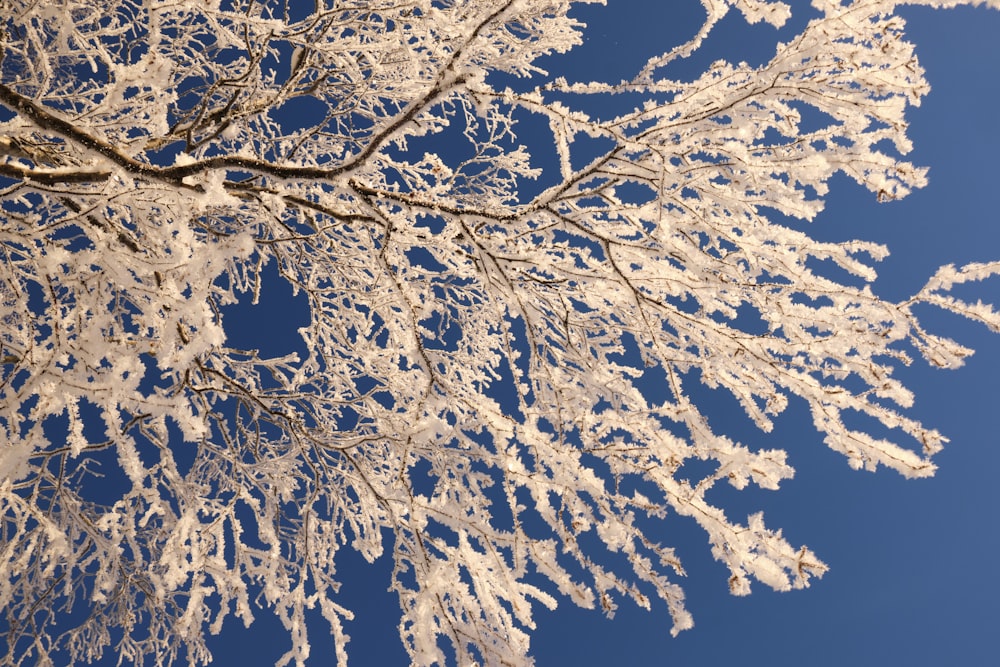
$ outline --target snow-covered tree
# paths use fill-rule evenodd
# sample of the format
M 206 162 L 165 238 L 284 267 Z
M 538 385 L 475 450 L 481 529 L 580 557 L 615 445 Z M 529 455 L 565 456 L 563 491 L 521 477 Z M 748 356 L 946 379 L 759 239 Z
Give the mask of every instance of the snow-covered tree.
M 719 61 L 693 80 L 668 79 L 669 66 L 693 54 L 728 10 L 781 26 L 791 10 L 770 0 L 701 0 L 708 18 L 693 37 L 620 82 L 574 82 L 541 69 L 539 58 L 578 45 L 584 27 L 570 15 L 572 0 L 0 0 L 0 591 L 7 664 L 83 663 L 113 651 L 126 663 L 208 662 L 205 639 L 233 615 L 247 625 L 263 607 L 278 615 L 292 639 L 282 664 L 306 662 L 306 609 L 319 609 L 332 629 L 338 660 L 346 663 L 348 610 L 338 600 L 337 554 L 344 548 L 393 560 L 391 587 L 401 603 L 400 636 L 414 664 L 528 664 L 533 607 L 563 600 L 613 613 L 621 598 L 670 610 L 676 632 L 692 626 L 676 577 L 683 570 L 671 547 L 652 537 L 670 513 L 701 525 L 736 594 L 748 593 L 752 579 L 779 590 L 804 587 L 826 567 L 809 549 L 790 544 L 758 514 L 734 520 L 705 496 L 718 483 L 774 489 L 793 473 L 782 450 L 751 450 L 709 422 L 690 391 L 698 383 L 730 392 L 764 432 L 793 399 L 810 412 L 819 435 L 855 468 L 889 467 L 909 477 L 929 476 L 944 437 L 905 414 L 914 397 L 892 374 L 918 354 L 937 367 L 958 367 L 971 350 L 922 328 L 913 309 L 929 303 L 1000 329 L 995 310 L 951 296 L 951 286 L 997 274 L 1000 263 L 941 268 L 915 296 L 897 303 L 879 298 L 870 287 L 882 245 L 817 242 L 788 221 L 816 217 L 833 174 L 845 173 L 885 201 L 925 184 L 925 170 L 908 163 L 905 111 L 929 89 L 892 0 L 814 0 L 810 23 L 760 67 Z M 256 299 L 268 280 L 285 280 L 309 305 L 299 352 L 276 356 L 227 344 L 227 306 Z

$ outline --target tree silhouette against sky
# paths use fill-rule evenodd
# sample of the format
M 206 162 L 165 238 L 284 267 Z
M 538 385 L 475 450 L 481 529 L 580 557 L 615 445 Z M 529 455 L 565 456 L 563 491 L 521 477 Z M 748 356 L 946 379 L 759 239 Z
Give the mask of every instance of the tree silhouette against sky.
M 957 368 L 972 351 L 920 324 L 928 304 L 998 329 L 1000 316 L 977 298 L 958 298 L 951 288 L 995 275 L 997 262 L 942 267 L 914 294 L 890 300 L 870 288 L 886 247 L 867 241 L 821 241 L 803 225 L 821 213 L 832 177 L 845 174 L 884 202 L 926 185 L 925 169 L 909 163 L 906 112 L 928 88 L 892 1 L 817 2 L 796 33 L 757 63 L 716 60 L 694 75 L 682 71 L 731 7 L 752 23 L 785 24 L 790 8 L 777 2 L 702 0 L 706 20 L 683 43 L 616 82 L 545 71 L 542 58 L 578 45 L 582 29 L 568 2 L 521 0 L 393 3 L 95 2 L 38 3 L 0 0 L 0 253 L 0 499 L 3 509 L 0 594 L 9 664 L 86 662 L 110 653 L 126 662 L 208 661 L 206 638 L 232 616 L 248 625 L 263 606 L 277 615 L 292 641 L 280 664 L 306 663 L 308 610 L 318 610 L 333 632 L 338 662 L 348 648 L 337 558 L 343 549 L 392 562 L 389 586 L 401 606 L 400 636 L 413 664 L 524 664 L 536 607 L 567 601 L 612 615 L 623 600 L 669 612 L 675 633 L 693 625 L 677 578 L 685 572 L 668 530 L 678 514 L 701 528 L 737 596 L 757 581 L 779 591 L 804 587 L 827 570 L 821 558 L 766 525 L 760 511 L 734 517 L 719 487 L 776 489 L 794 473 L 784 450 L 743 445 L 731 425 L 711 420 L 713 390 L 729 395 L 764 433 L 793 404 L 809 416 L 818 438 L 858 469 L 891 468 L 907 477 L 929 477 L 945 437 L 907 412 L 914 396 L 893 373 L 918 357 L 939 368 Z M 288 306 L 264 332 L 247 331 L 240 318 L 277 282 L 289 285 Z

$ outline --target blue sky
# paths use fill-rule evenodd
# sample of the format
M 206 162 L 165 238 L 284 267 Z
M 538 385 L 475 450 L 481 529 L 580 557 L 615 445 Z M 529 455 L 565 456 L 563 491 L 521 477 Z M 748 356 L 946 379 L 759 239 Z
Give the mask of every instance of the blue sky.
M 671 639 L 666 619 L 622 605 L 614 621 L 565 606 L 542 617 L 533 642 L 538 665 L 801 665 L 979 665 L 996 661 L 995 635 L 1000 616 L 1000 583 L 989 571 L 1000 542 L 1000 493 L 993 474 L 1000 463 L 997 408 L 1000 397 L 1000 339 L 986 329 L 928 310 L 924 321 L 978 350 L 963 370 L 933 371 L 920 361 L 899 373 L 918 394 L 914 414 L 951 437 L 951 444 L 936 458 L 941 469 L 933 479 L 908 481 L 890 472 L 852 472 L 841 457 L 822 446 L 806 415 L 789 411 L 769 436 L 746 431 L 745 442 L 787 448 L 798 475 L 776 492 L 759 492 L 745 501 L 763 509 L 770 525 L 781 526 L 792 543 L 807 543 L 830 567 L 830 572 L 806 591 L 778 594 L 757 586 L 753 595 L 736 599 L 727 593 L 724 568 L 714 561 L 694 530 L 678 548 L 689 571 L 685 585 L 696 628 Z M 835 180 L 826 210 L 809 228 L 823 239 L 859 238 L 887 243 L 893 255 L 881 263 L 875 291 L 892 299 L 914 294 L 938 265 L 1000 258 L 995 160 L 1000 148 L 995 110 L 1000 99 L 1000 13 L 964 8 L 944 12 L 912 7 L 904 12 L 933 92 L 911 113 L 912 161 L 930 167 L 930 186 L 897 203 L 877 204 L 871 194 L 842 177 Z M 614 1 L 605 10 L 583 53 L 632 52 L 672 23 L 666 2 L 656 18 L 643 16 L 634 30 L 644 2 L 631 2 L 632 9 L 616 11 Z M 719 54 L 754 61 L 758 45 L 774 39 L 773 29 L 754 29 L 761 39 L 744 40 L 742 21 L 726 19 L 700 61 L 709 62 Z M 974 286 L 982 300 L 997 301 L 997 281 Z
M 953 372 L 931 371 L 920 361 L 899 373 L 917 393 L 916 416 L 950 436 L 952 442 L 937 459 L 940 469 L 933 480 L 906 481 L 892 472 L 867 473 L 851 471 L 842 457 L 825 449 L 806 415 L 791 409 L 768 436 L 747 429 L 736 434 L 750 446 L 787 448 L 798 474 L 777 492 L 747 491 L 734 501 L 750 510 L 763 508 L 770 526 L 782 526 L 791 543 L 809 545 L 832 569 L 808 590 L 776 595 L 758 584 L 746 599 L 729 596 L 724 567 L 712 561 L 707 541 L 696 527 L 675 523 L 660 539 L 677 547 L 689 573 L 684 583 L 696 627 L 671 639 L 667 611 L 657 606 L 651 614 L 622 603 L 613 622 L 565 602 L 554 612 L 539 610 L 533 642 L 537 665 L 790 665 L 978 665 L 995 661 L 994 636 L 1000 617 L 1000 581 L 990 570 L 1000 546 L 1000 492 L 993 475 L 999 468 L 1000 337 L 954 317 L 926 311 L 925 324 L 978 350 L 965 368 Z M 918 8 L 904 12 L 933 90 L 922 106 L 911 111 L 914 162 L 931 167 L 930 186 L 902 201 L 884 204 L 845 178 L 835 179 L 827 209 L 809 228 L 823 239 L 859 238 L 887 243 L 893 254 L 880 265 L 876 292 L 897 299 L 914 293 L 940 264 L 1000 259 L 1000 231 L 994 202 L 1000 139 L 995 117 L 1000 95 L 1000 12 L 964 9 L 939 12 Z M 574 53 L 548 61 L 553 72 L 616 80 L 626 76 L 654 53 L 668 49 L 697 26 L 699 4 L 642 0 L 609 0 L 610 6 L 577 12 L 591 24 L 587 43 Z M 349 648 L 353 665 L 400 665 L 408 662 L 397 635 L 398 605 L 386 592 L 389 563 L 371 566 L 343 551 L 346 604 L 357 612 Z M 265 610 L 248 632 L 233 623 L 211 645 L 218 664 L 269 665 L 288 648 L 288 638 Z M 693 74 L 718 57 L 752 60 L 765 56 L 766 45 L 789 35 L 764 26 L 749 30 L 735 14 L 720 26 L 704 52 L 683 65 Z M 322 623 L 314 624 L 312 665 L 335 664 Z M 974 286 L 985 301 L 1000 301 L 996 282 Z M 737 410 L 722 399 L 714 409 L 721 420 Z

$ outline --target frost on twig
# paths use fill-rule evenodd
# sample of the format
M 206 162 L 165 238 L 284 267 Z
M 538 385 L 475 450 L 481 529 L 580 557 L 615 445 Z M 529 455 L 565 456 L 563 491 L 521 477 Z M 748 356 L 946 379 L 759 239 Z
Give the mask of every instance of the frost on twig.
M 393 561 L 391 585 L 401 604 L 400 636 L 414 664 L 529 664 L 533 609 L 567 600 L 611 615 L 623 598 L 647 608 L 665 604 L 676 632 L 693 625 L 677 580 L 684 570 L 659 523 L 674 513 L 701 525 L 736 594 L 746 594 L 755 580 L 778 590 L 804 587 L 826 567 L 808 548 L 794 545 L 756 513 L 742 520 L 711 504 L 716 483 L 774 489 L 794 474 L 783 450 L 753 450 L 719 431 L 693 396 L 696 382 L 729 392 L 764 432 L 794 399 L 807 407 L 822 438 L 857 468 L 889 467 L 906 476 L 928 476 L 944 436 L 905 415 L 914 397 L 892 373 L 916 349 L 935 366 L 956 367 L 971 351 L 922 329 L 912 306 L 929 303 L 999 328 L 997 311 L 950 295 L 951 285 L 996 275 L 998 263 L 944 268 L 908 302 L 882 301 L 869 286 L 886 248 L 861 241 L 826 244 L 774 221 L 774 212 L 808 221 L 821 212 L 829 178 L 843 172 L 885 201 L 926 185 L 925 171 L 901 159 L 910 149 L 904 112 L 928 90 L 893 1 L 814 2 L 815 18 L 759 68 L 720 61 L 692 81 L 665 79 L 666 65 L 693 52 L 731 6 L 749 21 L 783 25 L 790 8 L 763 0 L 704 0 L 705 27 L 625 81 L 570 83 L 538 65 L 540 56 L 569 50 L 582 39 L 568 0 L 482 0 L 475 2 L 114 2 L 0 0 L 0 583 L 8 664 L 82 663 L 113 651 L 125 662 L 208 662 L 206 639 L 234 618 L 249 626 L 262 606 L 273 610 L 293 640 L 280 664 L 304 665 L 310 652 L 305 615 L 317 609 L 331 626 L 339 663 L 346 663 L 350 610 L 341 604 L 336 566 L 342 548 Z M 268 290 L 267 279 L 284 279 L 309 306 L 298 352 L 238 349 L 227 342 L 226 308 Z M 594 116 L 592 100 L 625 91 L 646 101 L 618 116 Z M 517 123 L 541 119 L 545 144 Z M 553 148 L 559 166 L 545 169 L 537 157 Z M 835 281 L 820 265 L 837 267 L 851 277 Z

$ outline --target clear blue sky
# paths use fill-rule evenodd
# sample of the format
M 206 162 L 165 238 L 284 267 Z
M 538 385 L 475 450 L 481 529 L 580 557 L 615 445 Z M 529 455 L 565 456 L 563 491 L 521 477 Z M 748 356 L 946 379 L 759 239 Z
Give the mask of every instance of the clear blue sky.
M 822 446 L 806 415 L 792 412 L 767 436 L 747 431 L 746 442 L 787 448 L 798 475 L 776 492 L 760 492 L 745 500 L 765 510 L 769 525 L 782 526 L 791 543 L 807 543 L 830 567 L 830 572 L 808 590 L 778 595 L 758 585 L 748 598 L 729 596 L 723 567 L 711 560 L 707 544 L 692 530 L 679 548 L 689 572 L 685 585 L 696 628 L 671 639 L 666 618 L 622 606 L 614 621 L 566 607 L 542 617 L 534 642 L 538 665 L 669 665 L 693 667 L 728 664 L 782 666 L 997 665 L 996 635 L 1000 617 L 1000 581 L 990 573 L 1000 545 L 1000 491 L 994 474 L 1000 465 L 998 410 L 1000 403 L 1000 337 L 958 319 L 927 311 L 926 322 L 978 350 L 963 370 L 933 371 L 920 361 L 900 374 L 918 394 L 914 414 L 953 440 L 937 459 L 940 469 L 935 479 L 908 481 L 891 472 L 867 473 L 851 471 L 841 457 Z M 933 90 L 920 107 L 911 110 L 914 162 L 931 167 L 929 187 L 900 202 L 877 204 L 873 196 L 843 177 L 835 180 L 827 209 L 811 226 L 811 232 L 825 239 L 861 238 L 886 243 L 893 254 L 881 264 L 875 290 L 892 299 L 914 294 L 938 265 L 1000 258 L 1000 230 L 996 202 L 1000 134 L 995 117 L 1000 95 L 1000 12 L 966 9 L 943 11 L 913 8 L 903 12 Z M 583 54 L 598 62 L 607 53 L 631 54 L 671 30 L 671 3 L 609 1 L 610 7 L 587 13 L 601 17 Z M 735 14 L 721 26 L 700 62 L 710 62 L 718 55 L 754 62 L 757 44 L 774 40 L 772 28 L 754 29 L 762 38 L 750 40 Z M 976 285 L 983 300 L 1000 301 L 1000 283 Z
M 770 526 L 781 526 L 792 544 L 808 544 L 832 569 L 808 590 L 776 595 L 758 584 L 749 598 L 729 596 L 724 568 L 712 560 L 706 538 L 694 527 L 673 523 L 673 533 L 657 537 L 677 547 L 690 574 L 684 583 L 696 626 L 675 639 L 669 636 L 670 620 L 663 607 L 648 613 L 622 603 L 614 621 L 564 602 L 556 612 L 539 611 L 533 646 L 538 665 L 667 665 L 694 667 L 725 664 L 782 666 L 900 665 L 921 666 L 996 664 L 995 637 L 1000 620 L 1000 580 L 991 571 L 1000 548 L 999 485 L 1000 337 L 960 320 L 927 311 L 926 322 L 978 351 L 963 370 L 931 372 L 921 360 L 900 374 L 918 394 L 914 414 L 953 440 L 937 460 L 941 470 L 933 480 L 905 481 L 893 472 L 866 473 L 851 471 L 842 457 L 825 449 L 806 416 L 791 410 L 768 437 L 748 430 L 737 434 L 751 446 L 787 448 L 798 475 L 777 492 L 746 491 L 733 502 L 764 510 Z M 995 118 L 1000 96 L 1000 12 L 962 9 L 943 12 L 915 9 L 904 12 L 933 89 L 921 108 L 911 110 L 914 162 L 931 167 L 929 187 L 900 202 L 877 204 L 873 195 L 843 178 L 836 179 L 826 212 L 810 228 L 825 239 L 861 238 L 887 243 L 893 255 L 881 264 L 876 291 L 894 299 L 914 293 L 939 264 L 1000 259 L 1000 229 L 995 204 L 1000 134 Z M 699 4 L 648 0 L 609 0 L 610 6 L 577 12 L 592 24 L 585 47 L 549 63 L 572 79 L 580 71 L 594 78 L 621 79 L 653 53 L 669 49 L 696 24 Z M 407 662 L 397 635 L 398 606 L 386 592 L 389 563 L 370 566 L 350 557 L 337 567 L 344 575 L 346 604 L 357 612 L 349 648 L 352 665 L 401 665 Z M 288 638 L 264 610 L 248 632 L 231 622 L 212 645 L 217 664 L 269 665 L 288 648 Z M 749 32 L 734 14 L 690 66 L 695 71 L 720 56 L 751 61 L 762 56 L 761 45 L 789 36 L 764 26 Z M 312 666 L 335 664 L 322 623 L 314 624 Z M 1000 301 L 1000 284 L 977 285 L 983 300 Z M 721 401 L 716 410 L 723 419 L 732 408 Z

